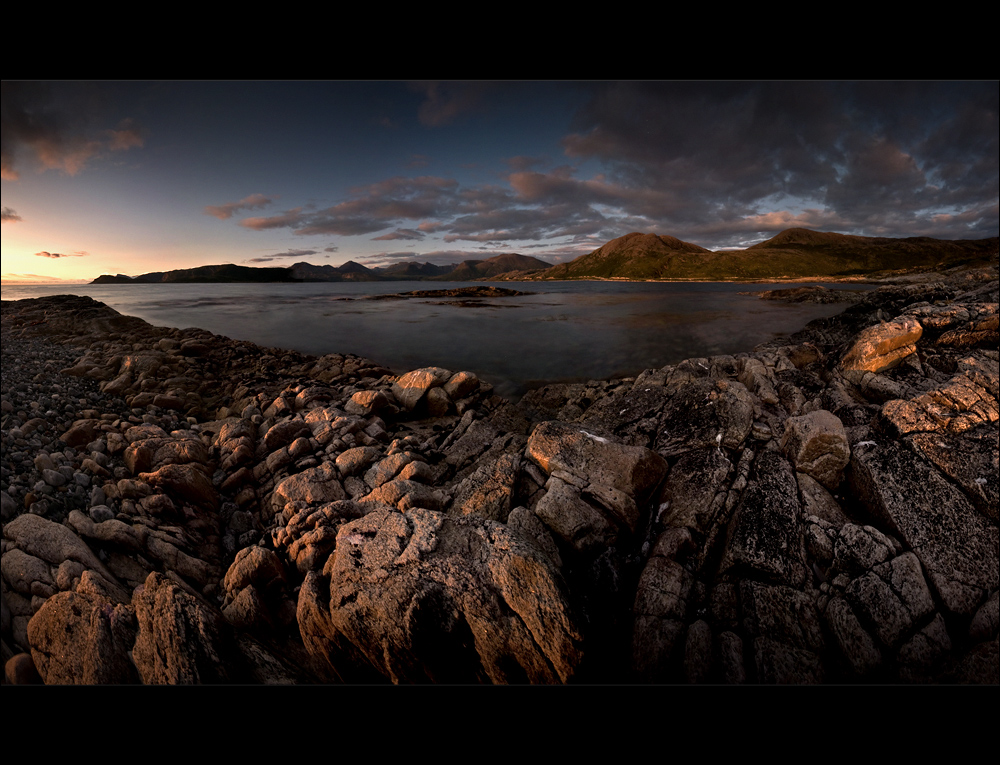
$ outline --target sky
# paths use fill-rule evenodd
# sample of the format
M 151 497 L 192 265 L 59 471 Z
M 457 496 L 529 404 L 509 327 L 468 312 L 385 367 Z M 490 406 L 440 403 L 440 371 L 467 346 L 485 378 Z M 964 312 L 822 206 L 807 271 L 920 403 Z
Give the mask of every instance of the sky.
M 445 264 L 515 252 L 555 263 L 571 260 L 633 230 L 668 235 L 715 250 L 747 247 L 792 227 L 870 236 L 975 239 L 997 236 L 1000 226 L 998 156 L 998 81 L 883 82 L 547 81 L 214 81 L 3 81 L 0 144 L 2 275 L 4 283 L 87 281 L 105 273 L 128 275 L 222 263 L 284 267 L 300 261 L 337 266 L 349 260 L 373 266 L 409 261 Z

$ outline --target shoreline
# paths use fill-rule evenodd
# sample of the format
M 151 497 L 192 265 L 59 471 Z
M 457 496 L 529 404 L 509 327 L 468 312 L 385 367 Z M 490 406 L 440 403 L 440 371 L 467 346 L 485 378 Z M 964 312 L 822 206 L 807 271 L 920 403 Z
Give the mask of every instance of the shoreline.
M 746 353 L 689 360 L 621 379 L 545 383 L 512 404 L 471 373 L 430 367 L 398 375 L 368 359 L 340 354 L 312 357 L 192 330 L 157 328 L 86 298 L 43 298 L 3 303 L 4 587 L 4 659 L 51 682 L 671 682 L 997 682 L 997 285 L 995 268 L 983 278 L 887 287 L 869 293 L 846 311 Z M 159 645 L 196 613 L 207 629 L 185 645 Z M 931 530 L 921 514 L 934 508 L 945 528 Z M 38 540 L 62 538 L 58 554 Z M 180 651 L 168 667 L 155 657 Z M 481 556 L 455 556 L 473 544 Z

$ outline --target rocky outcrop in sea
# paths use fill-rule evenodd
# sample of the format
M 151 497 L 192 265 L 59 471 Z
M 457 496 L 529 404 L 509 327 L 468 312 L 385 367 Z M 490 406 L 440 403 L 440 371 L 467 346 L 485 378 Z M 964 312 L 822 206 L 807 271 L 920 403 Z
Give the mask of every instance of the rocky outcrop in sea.
M 85 297 L 63 296 L 2 303 L 2 653 L 9 683 L 101 683 L 998 683 L 998 472 L 998 287 L 996 267 L 928 283 L 887 286 L 866 294 L 843 313 L 744 354 L 692 359 L 630 378 L 548 385 L 509 403 L 470 372 L 431 367 L 398 374 L 364 358 L 334 354 L 316 358 L 190 330 L 156 328 Z

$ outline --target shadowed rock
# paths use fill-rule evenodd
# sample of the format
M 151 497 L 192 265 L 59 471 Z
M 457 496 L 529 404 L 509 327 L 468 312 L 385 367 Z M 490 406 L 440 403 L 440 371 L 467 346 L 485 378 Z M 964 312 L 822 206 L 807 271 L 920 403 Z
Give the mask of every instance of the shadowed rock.
M 1000 588 L 999 536 L 997 527 L 976 511 L 960 491 L 911 452 L 895 444 L 885 444 L 852 456 L 851 473 L 855 491 L 875 517 L 901 538 L 914 552 L 926 570 L 931 583 L 947 609 L 952 613 L 971 616 L 989 593 Z

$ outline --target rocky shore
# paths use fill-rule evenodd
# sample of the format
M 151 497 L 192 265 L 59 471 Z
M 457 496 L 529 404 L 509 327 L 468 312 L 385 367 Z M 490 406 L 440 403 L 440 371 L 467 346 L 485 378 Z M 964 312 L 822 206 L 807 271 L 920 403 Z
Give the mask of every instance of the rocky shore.
M 2 304 L 2 649 L 8 683 L 129 683 L 998 683 L 1000 614 L 998 281 L 996 266 L 868 292 L 841 314 L 744 354 L 692 359 L 625 379 L 549 385 L 508 403 L 472 373 L 431 367 L 398 375 L 370 360 L 336 353 L 318 358 L 189 330 L 156 328 L 85 297 L 61 296 Z

